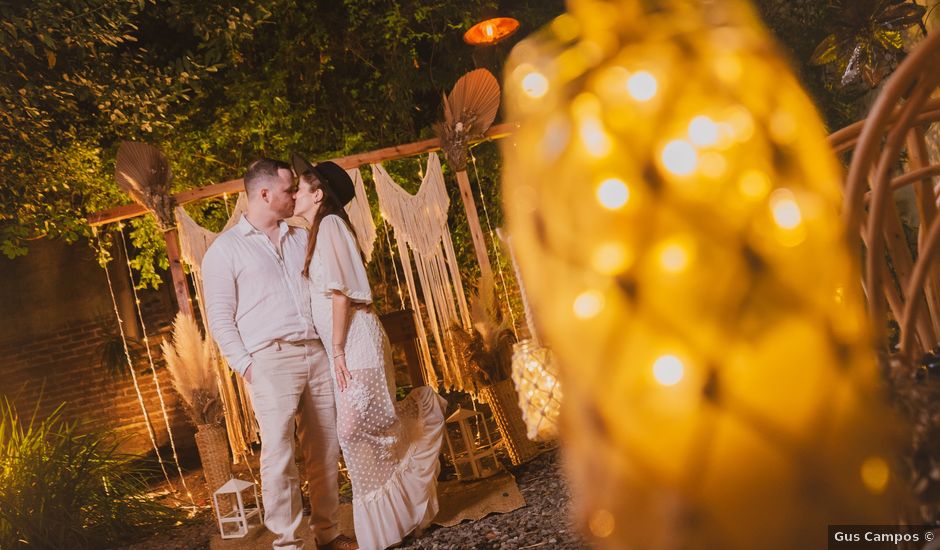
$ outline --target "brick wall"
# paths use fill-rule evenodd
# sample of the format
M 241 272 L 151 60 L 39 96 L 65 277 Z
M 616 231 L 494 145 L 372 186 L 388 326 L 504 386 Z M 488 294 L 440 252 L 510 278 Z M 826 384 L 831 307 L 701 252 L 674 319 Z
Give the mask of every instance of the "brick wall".
M 21 417 L 28 417 L 36 408 L 38 417 L 43 418 L 61 405 L 63 417 L 83 422 L 87 428 L 113 428 L 126 439 L 121 446 L 123 451 L 143 454 L 152 453 L 152 445 L 131 376 L 115 376 L 101 363 L 102 345 L 109 340 L 120 346 L 116 321 L 104 273 L 86 250 L 73 249 L 60 254 L 31 254 L 13 261 L 21 263 L 10 270 L 2 265 L 5 284 L 20 288 L 5 287 L 4 292 L 18 292 L 22 304 L 37 303 L 43 296 L 31 297 L 33 293 L 49 293 L 30 284 L 30 273 L 46 268 L 44 257 L 69 258 L 62 279 L 52 285 L 60 294 L 55 305 L 48 305 L 39 320 L 27 321 L 27 316 L 35 318 L 40 315 L 35 311 L 27 313 L 7 308 L 2 315 L 21 317 L 23 330 L 14 330 L 17 318 L 5 317 L 6 328 L 0 335 L 0 394 L 13 402 Z M 175 307 L 169 283 L 159 289 L 140 292 L 141 307 L 158 376 L 177 448 L 193 448 L 193 429 L 181 407 L 162 359 L 160 344 L 169 331 Z M 143 343 L 130 343 L 131 354 L 144 402 L 164 459 L 171 457 L 167 430 Z M 133 300 L 124 265 L 114 262 L 124 273 L 116 267 L 109 270 L 120 299 L 125 303 L 123 314 L 129 331 L 139 333 L 134 315 Z M 63 291 L 69 277 L 79 279 L 82 284 Z M 126 369 L 126 360 L 120 350 L 121 365 Z
M 151 453 L 152 445 L 131 375 L 113 375 L 101 362 L 101 346 L 109 332 L 97 319 L 83 321 L 71 321 L 46 334 L 29 336 L 28 340 L 10 339 L 0 342 L 0 356 L 4 357 L 2 394 L 11 399 L 22 417 L 28 416 L 35 408 L 41 419 L 62 404 L 62 413 L 66 418 L 83 421 L 87 427 L 112 428 L 127 439 L 122 445 L 122 450 L 137 453 Z M 163 361 L 159 345 L 168 328 L 150 331 L 149 338 L 157 374 L 177 447 L 193 447 L 192 428 L 182 409 Z M 131 352 L 140 389 L 159 445 L 168 445 L 169 441 L 156 387 L 144 347 L 140 344 L 131 344 Z

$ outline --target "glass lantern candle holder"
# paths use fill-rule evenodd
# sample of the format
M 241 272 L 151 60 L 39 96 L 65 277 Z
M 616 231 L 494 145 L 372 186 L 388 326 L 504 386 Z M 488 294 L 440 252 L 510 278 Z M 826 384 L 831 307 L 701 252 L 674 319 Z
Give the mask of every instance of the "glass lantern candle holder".
M 465 480 L 485 478 L 499 472 L 501 468 L 495 456 L 494 447 L 490 433 L 482 414 L 468 409 L 458 408 L 446 421 L 446 438 L 450 458 L 459 480 Z

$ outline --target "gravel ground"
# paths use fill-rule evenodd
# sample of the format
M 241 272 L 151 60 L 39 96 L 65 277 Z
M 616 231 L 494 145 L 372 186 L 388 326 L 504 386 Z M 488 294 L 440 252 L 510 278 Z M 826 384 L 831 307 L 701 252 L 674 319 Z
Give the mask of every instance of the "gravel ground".
M 583 538 L 571 527 L 568 515 L 569 495 L 567 486 L 560 472 L 559 455 L 558 450 L 550 450 L 524 465 L 509 469 L 515 477 L 526 503 L 525 507 L 506 514 L 494 514 L 475 522 L 467 521 L 451 528 L 432 526 L 419 539 L 407 539 L 398 549 L 507 549 L 520 550 L 533 548 L 548 549 L 579 549 L 588 547 Z M 203 512 L 195 523 L 178 527 L 125 548 L 123 550 L 208 550 L 210 538 L 217 532 L 217 527 L 207 512 Z M 186 476 L 191 488 L 196 486 L 196 478 L 200 472 L 192 472 Z
M 568 513 L 569 495 L 566 483 L 560 472 L 559 454 L 556 449 L 541 455 L 528 463 L 510 469 L 526 502 L 526 507 L 504 514 L 494 514 L 475 522 L 467 522 L 448 528 L 433 526 L 421 538 L 406 541 L 400 548 L 415 549 L 468 549 L 519 550 L 532 548 L 555 549 L 574 549 L 589 548 L 584 539 L 571 527 Z

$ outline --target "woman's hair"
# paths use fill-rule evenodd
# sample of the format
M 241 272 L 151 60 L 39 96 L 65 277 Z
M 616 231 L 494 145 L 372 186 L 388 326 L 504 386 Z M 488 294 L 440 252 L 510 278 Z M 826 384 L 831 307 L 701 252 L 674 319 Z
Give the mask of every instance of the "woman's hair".
M 324 184 L 316 175 L 308 172 L 300 176 L 300 183 L 310 185 L 312 191 L 319 189 L 323 191 L 323 199 L 312 221 L 302 273 L 304 277 L 309 278 L 309 268 L 317 242 L 318 232 L 323 218 L 329 215 L 336 215 L 342 219 L 352 233 L 358 249 L 358 238 L 347 213 L 329 186 Z M 364 255 L 360 249 L 360 254 L 365 264 Z

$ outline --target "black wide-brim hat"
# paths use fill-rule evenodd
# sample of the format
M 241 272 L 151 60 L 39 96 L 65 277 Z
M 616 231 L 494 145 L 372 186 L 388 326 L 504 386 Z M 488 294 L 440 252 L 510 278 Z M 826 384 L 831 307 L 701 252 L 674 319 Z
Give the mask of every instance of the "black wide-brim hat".
M 291 153 L 291 163 L 295 176 L 299 177 L 310 172 L 322 183 L 326 185 L 344 207 L 353 199 L 355 192 L 354 184 L 346 171 L 333 161 L 325 161 L 314 165 L 297 153 Z

